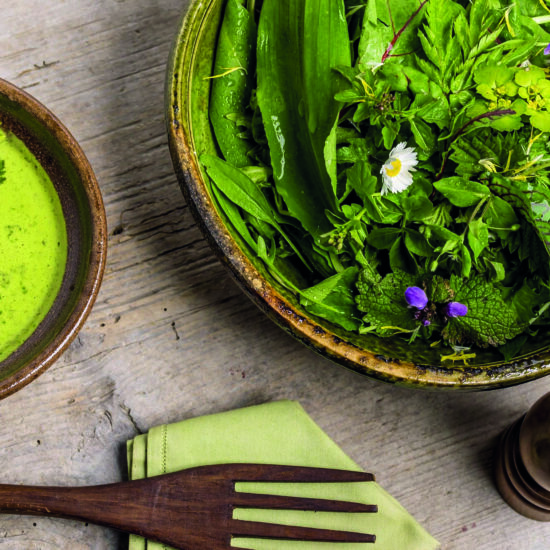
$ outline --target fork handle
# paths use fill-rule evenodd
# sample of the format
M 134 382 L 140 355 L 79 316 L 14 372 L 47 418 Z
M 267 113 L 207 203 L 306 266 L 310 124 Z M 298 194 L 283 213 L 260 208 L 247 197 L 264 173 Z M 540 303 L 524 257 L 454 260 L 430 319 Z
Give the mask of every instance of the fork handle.
M 167 526 L 163 520 L 168 502 L 170 498 L 170 491 L 163 491 L 159 480 L 151 479 L 85 487 L 63 487 L 8 485 L 0 484 L 0 513 L 8 513 L 66 518 L 88 522 L 113 528 L 143 536 L 153 540 L 165 542 L 162 532 Z M 162 491 L 162 496 L 158 495 Z

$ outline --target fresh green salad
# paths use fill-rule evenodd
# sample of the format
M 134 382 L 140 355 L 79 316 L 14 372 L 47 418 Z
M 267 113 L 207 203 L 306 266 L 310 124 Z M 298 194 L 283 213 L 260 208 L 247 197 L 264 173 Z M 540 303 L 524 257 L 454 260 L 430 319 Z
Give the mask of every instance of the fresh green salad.
M 519 355 L 531 336 L 550 322 L 550 10 L 546 0 L 226 0 L 211 81 L 210 118 L 221 156 L 201 155 L 217 206 L 253 256 L 264 262 L 273 279 L 296 296 L 305 311 L 350 331 L 425 342 L 452 357 L 473 358 L 477 348 L 497 347 L 506 360 Z

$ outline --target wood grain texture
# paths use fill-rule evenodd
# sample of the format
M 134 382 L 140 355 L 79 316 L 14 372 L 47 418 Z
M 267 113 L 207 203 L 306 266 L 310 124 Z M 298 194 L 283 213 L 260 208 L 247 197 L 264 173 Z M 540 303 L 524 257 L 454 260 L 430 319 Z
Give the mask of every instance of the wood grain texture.
M 163 91 L 166 60 L 185 0 L 18 0 L 3 3 L 0 21 L 0 64 L 2 77 L 27 90 L 53 110 L 77 138 L 94 167 L 105 199 L 110 235 L 107 270 L 96 306 L 79 336 L 62 358 L 35 382 L 0 403 L 0 457 L 3 483 L 62 484 L 110 483 L 125 478 L 125 440 L 158 424 L 283 398 L 299 400 L 315 420 L 418 519 L 448 550 L 546 550 L 549 546 L 550 526 L 520 517 L 501 500 L 492 481 L 493 454 L 499 434 L 550 388 L 550 378 L 484 394 L 421 393 L 376 383 L 334 365 L 292 340 L 250 303 L 214 257 L 192 219 L 173 174 L 163 122 Z M 107 529 L 54 519 L 0 516 L 0 544 L 2 550 L 125 549 L 127 538 Z

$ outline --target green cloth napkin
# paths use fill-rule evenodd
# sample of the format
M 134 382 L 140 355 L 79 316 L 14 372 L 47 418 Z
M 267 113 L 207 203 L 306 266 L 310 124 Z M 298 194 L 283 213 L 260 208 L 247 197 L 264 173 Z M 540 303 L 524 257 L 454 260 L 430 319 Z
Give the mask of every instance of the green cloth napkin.
M 239 462 L 284 464 L 360 470 L 358 466 L 318 427 L 297 402 L 280 401 L 187 420 L 174 424 L 156 427 L 127 443 L 129 478 L 137 479 L 202 465 Z M 238 488 L 280 494 L 348 500 L 378 505 L 378 514 L 352 514 L 318 513 L 294 511 L 236 510 L 235 518 L 373 533 L 377 538 L 375 544 L 339 543 L 330 544 L 330 550 L 435 550 L 440 545 L 412 518 L 400 504 L 375 482 L 319 485 L 315 484 L 270 484 L 266 490 L 266 484 L 254 483 L 239 484 Z M 329 550 L 326 543 L 316 543 L 246 539 L 234 539 L 235 546 L 260 550 Z M 131 535 L 129 550 L 161 550 L 168 547 Z

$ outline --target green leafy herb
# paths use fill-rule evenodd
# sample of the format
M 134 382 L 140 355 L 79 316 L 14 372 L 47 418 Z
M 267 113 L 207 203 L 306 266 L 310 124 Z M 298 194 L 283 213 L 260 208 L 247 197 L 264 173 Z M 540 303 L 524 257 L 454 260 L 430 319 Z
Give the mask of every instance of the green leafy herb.
M 441 360 L 475 360 L 476 348 L 497 347 L 507 360 L 529 348 L 538 327 L 550 321 L 550 86 L 547 49 L 550 38 L 549 9 L 539 0 L 268 0 L 227 0 L 211 82 L 210 118 L 222 158 L 201 155 L 214 201 L 253 261 L 262 262 L 275 281 L 295 296 L 305 311 L 349 331 L 412 340 L 419 338 L 446 346 Z M 406 301 L 411 291 L 426 300 Z
M 443 334 L 451 343 L 463 345 L 475 344 L 481 347 L 504 345 L 506 341 L 519 335 L 526 327 L 519 322 L 515 309 L 504 301 L 499 293 L 492 284 L 488 282 L 482 277 L 477 277 L 465 281 L 459 280 L 456 276 L 451 279 L 451 285 L 455 293 L 455 300 L 468 306 L 468 312 L 467 316 L 451 319 L 444 330 Z

